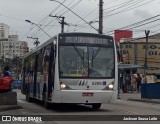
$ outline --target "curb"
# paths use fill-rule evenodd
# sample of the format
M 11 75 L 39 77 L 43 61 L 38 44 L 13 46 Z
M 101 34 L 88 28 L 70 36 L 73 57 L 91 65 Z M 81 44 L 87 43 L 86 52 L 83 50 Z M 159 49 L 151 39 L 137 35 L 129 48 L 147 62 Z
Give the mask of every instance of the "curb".
M 5 111 L 14 110 L 19 109 L 23 109 L 23 107 L 18 105 L 8 106 L 3 106 L 3 108 L 0 104 L 0 112 Z
M 128 99 L 126 100 L 131 101 L 142 102 L 153 103 L 160 104 L 160 101 L 158 101 L 150 99 Z

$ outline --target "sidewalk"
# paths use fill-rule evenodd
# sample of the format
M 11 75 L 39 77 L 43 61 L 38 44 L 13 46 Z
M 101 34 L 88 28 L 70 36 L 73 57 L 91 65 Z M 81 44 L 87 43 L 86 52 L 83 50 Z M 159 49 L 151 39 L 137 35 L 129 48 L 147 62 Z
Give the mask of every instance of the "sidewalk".
M 18 104 L 17 99 L 17 91 L 15 90 L 14 92 L 10 92 L 3 94 L 4 93 L 0 94 L 0 112 L 12 110 L 21 109 L 23 108 Z
M 142 102 L 153 103 L 160 104 L 160 99 L 151 99 L 141 98 L 141 93 L 134 92 L 136 93 L 120 93 L 119 95 L 121 100 L 135 101 Z

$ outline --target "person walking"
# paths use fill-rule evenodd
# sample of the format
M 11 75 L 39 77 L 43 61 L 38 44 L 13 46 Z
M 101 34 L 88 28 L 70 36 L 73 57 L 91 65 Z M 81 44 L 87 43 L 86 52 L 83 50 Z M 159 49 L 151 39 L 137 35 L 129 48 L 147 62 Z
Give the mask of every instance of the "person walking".
M 146 78 L 144 74 L 142 74 L 141 83 L 142 84 L 148 83 L 146 81 Z
M 137 79 L 136 77 L 137 85 L 137 92 L 139 93 L 141 82 L 141 77 L 139 73 L 137 73 Z
M 4 74 L 0 79 L 0 93 L 8 92 L 11 91 L 11 85 L 14 80 L 13 78 L 9 77 L 9 73 L 8 72 L 4 72 Z
M 132 89 L 131 87 L 131 91 L 133 94 L 136 89 L 137 85 L 137 81 L 136 80 L 137 76 L 134 74 L 132 74 L 131 79 L 131 83 Z

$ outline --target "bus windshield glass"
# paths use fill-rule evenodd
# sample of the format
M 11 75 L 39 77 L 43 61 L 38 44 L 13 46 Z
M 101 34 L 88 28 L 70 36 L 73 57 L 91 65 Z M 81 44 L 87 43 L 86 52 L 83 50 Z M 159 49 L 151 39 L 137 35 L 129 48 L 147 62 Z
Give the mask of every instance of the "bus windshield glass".
M 113 77 L 114 65 L 114 50 L 113 48 L 89 46 L 77 46 L 74 45 L 70 46 L 60 46 L 59 55 L 60 53 L 60 60 L 59 58 L 60 64 L 60 76 L 63 77 L 103 77 Z

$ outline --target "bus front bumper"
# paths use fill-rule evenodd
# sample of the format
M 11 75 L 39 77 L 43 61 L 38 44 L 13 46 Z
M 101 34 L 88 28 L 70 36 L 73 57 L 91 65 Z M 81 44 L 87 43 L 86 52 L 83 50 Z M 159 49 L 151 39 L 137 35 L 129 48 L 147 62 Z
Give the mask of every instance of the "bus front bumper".
M 61 103 L 73 103 L 82 104 L 97 103 L 106 103 L 110 102 L 110 101 L 112 97 L 115 92 L 112 90 L 105 91 L 89 90 L 91 91 L 87 90 L 80 91 L 76 90 L 61 90 Z

